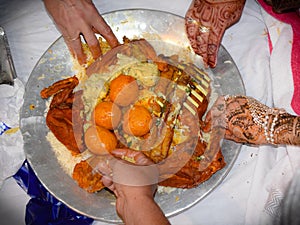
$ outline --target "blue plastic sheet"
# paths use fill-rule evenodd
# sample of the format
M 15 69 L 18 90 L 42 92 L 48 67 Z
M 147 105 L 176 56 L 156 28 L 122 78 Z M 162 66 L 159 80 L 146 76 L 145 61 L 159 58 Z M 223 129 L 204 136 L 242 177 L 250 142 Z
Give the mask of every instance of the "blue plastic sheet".
M 6 131 L 10 129 L 12 128 L 10 127 L 6 124 L 4 122 L 0 122 L 0 135 L 1 135 Z
M 25 221 L 27 225 L 91 225 L 94 220 L 85 216 L 81 215 L 67 207 L 67 206 L 58 200 L 47 191 L 40 182 L 36 176 L 34 172 L 27 161 L 25 161 L 22 166 L 19 170 L 14 176 L 14 178 L 17 182 L 31 198 L 26 206 Z

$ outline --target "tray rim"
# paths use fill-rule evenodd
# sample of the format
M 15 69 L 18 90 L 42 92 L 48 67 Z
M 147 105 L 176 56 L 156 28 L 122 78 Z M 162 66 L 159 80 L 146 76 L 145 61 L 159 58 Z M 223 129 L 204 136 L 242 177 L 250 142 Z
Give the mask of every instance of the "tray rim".
M 237 144 L 237 153 L 234 158 L 232 162 L 228 165 L 229 167 L 224 174 L 222 178 L 218 181 L 214 187 L 193 202 L 178 210 L 173 211 L 173 212 L 166 215 L 168 217 L 172 217 L 177 215 L 185 211 L 195 205 L 204 198 L 211 193 L 214 189 L 220 185 L 230 171 L 239 154 L 242 145 Z M 115 13 L 128 12 L 132 12 L 146 11 L 167 14 L 174 16 L 181 19 L 185 19 L 184 18 L 176 14 L 170 12 L 151 9 L 139 8 L 135 8 L 133 9 L 128 9 L 116 10 L 104 13 L 101 15 L 105 18 L 106 15 L 110 15 Z M 25 86 L 26 90 L 29 88 L 29 84 L 35 69 L 39 64 L 41 59 L 46 55 L 48 51 L 60 41 L 62 40 L 62 36 L 60 36 L 50 45 L 37 62 L 33 69 Z M 92 216 L 86 213 L 79 211 L 75 208 L 60 198 L 59 200 L 75 211 L 79 213 L 92 218 L 98 220 L 105 222 L 115 223 L 119 223 L 121 221 L 104 220 L 100 218 Z M 26 157 L 34 172 L 37 176 L 43 185 L 52 195 L 56 197 L 56 195 L 53 191 L 48 189 L 47 185 L 41 180 L 33 165 L 34 164 L 28 156 L 25 150 Z M 222 48 L 225 53 L 232 59 L 232 62 L 236 68 L 239 76 L 241 78 L 240 74 L 234 61 L 231 57 L 229 53 L 223 45 L 221 44 L 220 49 Z M 243 92 L 245 92 L 243 81 L 242 78 L 241 80 Z M 232 142 L 224 139 L 224 143 L 230 143 Z M 215 72 L 218 68 L 218 65 L 215 69 L 210 69 Z M 22 124 L 22 118 L 20 115 L 20 124 Z M 23 110 L 23 105 L 20 113 L 21 115 Z M 21 126 L 22 135 L 24 131 Z

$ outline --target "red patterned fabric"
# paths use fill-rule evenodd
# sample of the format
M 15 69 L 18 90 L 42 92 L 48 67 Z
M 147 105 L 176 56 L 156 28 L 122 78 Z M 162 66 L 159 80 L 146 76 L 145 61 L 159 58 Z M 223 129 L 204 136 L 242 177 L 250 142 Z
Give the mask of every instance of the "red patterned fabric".
M 294 87 L 294 92 L 292 100 L 291 105 L 294 111 L 299 115 L 300 115 L 300 17 L 298 16 L 296 10 L 295 12 L 291 12 L 280 14 L 275 13 L 272 9 L 272 7 L 268 5 L 262 0 L 258 0 L 258 1 L 267 13 L 268 13 L 275 18 L 280 21 L 291 25 L 293 32 L 293 39 L 291 57 L 291 66 L 293 75 Z M 269 48 L 272 49 L 272 47 Z

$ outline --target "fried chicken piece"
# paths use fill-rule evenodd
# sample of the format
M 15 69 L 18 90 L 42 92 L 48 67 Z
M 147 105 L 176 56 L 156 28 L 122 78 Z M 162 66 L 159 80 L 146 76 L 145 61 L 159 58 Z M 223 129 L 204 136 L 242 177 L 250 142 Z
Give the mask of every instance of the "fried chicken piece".
M 67 79 L 60 80 L 54 83 L 50 86 L 46 88 L 45 88 L 40 92 L 40 96 L 44 99 L 46 99 L 61 91 L 66 89 L 71 90 L 72 90 L 78 85 L 79 81 L 76 76 L 72 76 L 74 77 L 65 78 Z M 64 95 L 67 96 L 69 95 Z
M 83 120 L 80 115 L 83 108 L 83 104 L 81 98 L 82 92 L 73 93 L 74 88 L 78 85 L 79 81 L 75 76 L 55 82 L 55 83 L 50 86 L 44 89 L 40 92 L 41 98 L 50 98 L 53 94 L 53 98 L 50 104 L 49 110 L 46 117 L 46 123 L 49 128 L 57 139 L 69 149 L 73 155 L 79 154 L 83 149 L 83 142 L 82 138 L 83 132 Z
M 194 153 L 191 144 L 189 149 L 186 144 L 177 145 L 176 149 L 170 158 L 166 160 L 165 165 L 162 165 L 162 169 L 163 175 L 159 184 L 162 186 L 182 188 L 192 188 L 207 180 L 215 173 L 226 165 L 225 161 L 220 149 L 214 154 L 213 160 L 208 159 L 204 156 L 210 153 L 205 153 L 207 146 L 205 142 L 198 140 Z M 178 162 L 187 162 L 179 171 L 178 169 Z
M 72 176 L 74 180 L 79 184 L 77 185 L 90 193 L 93 193 L 101 190 L 105 187 L 104 186 L 101 180 L 102 176 L 99 172 L 95 172 L 88 162 L 84 161 L 80 161 L 82 162 L 76 164 L 74 168 Z

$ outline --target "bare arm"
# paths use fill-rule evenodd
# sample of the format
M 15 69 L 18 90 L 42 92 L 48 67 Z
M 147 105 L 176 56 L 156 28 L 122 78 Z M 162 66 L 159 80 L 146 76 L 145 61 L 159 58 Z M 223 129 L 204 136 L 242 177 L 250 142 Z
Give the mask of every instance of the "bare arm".
M 110 161 L 109 168 L 105 165 L 101 165 L 99 169 L 103 176 L 102 180 L 104 185 L 114 192 L 117 199 L 116 202 L 116 211 L 126 225 L 169 225 L 170 223 L 154 199 L 154 195 L 157 187 L 158 175 L 158 170 L 151 160 L 145 156 L 142 152 L 135 151 L 128 149 L 116 149 L 111 152 L 112 154 L 119 159 L 125 159 L 134 163 L 129 163 L 123 160 Z
M 118 192 L 117 203 L 116 208 L 119 215 L 121 217 L 125 224 L 130 225 L 169 225 L 169 222 L 155 201 L 154 202 L 153 196 L 141 193 L 141 187 L 134 187 L 136 188 L 130 187 L 116 187 L 120 190 Z

